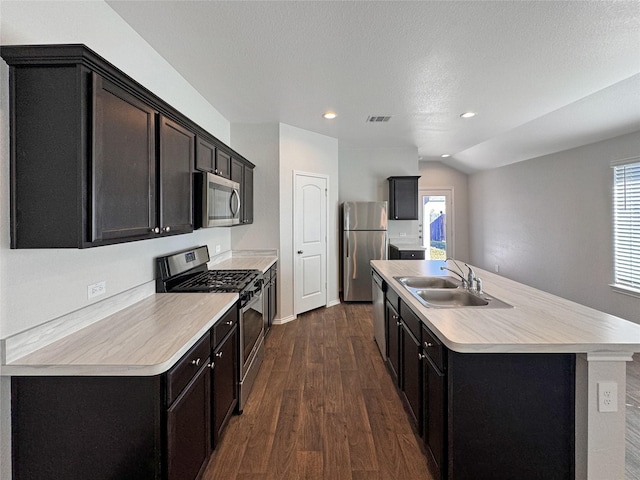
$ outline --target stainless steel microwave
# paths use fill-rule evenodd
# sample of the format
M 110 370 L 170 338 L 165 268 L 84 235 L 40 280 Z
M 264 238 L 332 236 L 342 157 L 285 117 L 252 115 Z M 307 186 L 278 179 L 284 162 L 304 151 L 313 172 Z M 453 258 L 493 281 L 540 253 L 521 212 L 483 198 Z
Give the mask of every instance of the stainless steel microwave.
M 200 206 L 198 214 L 199 226 L 204 227 L 211 227 L 236 225 L 240 223 L 240 213 L 241 205 L 239 192 L 240 184 L 235 182 L 211 173 L 203 173 L 199 174 L 198 181 L 196 185 L 196 192 L 200 194 L 198 200 Z

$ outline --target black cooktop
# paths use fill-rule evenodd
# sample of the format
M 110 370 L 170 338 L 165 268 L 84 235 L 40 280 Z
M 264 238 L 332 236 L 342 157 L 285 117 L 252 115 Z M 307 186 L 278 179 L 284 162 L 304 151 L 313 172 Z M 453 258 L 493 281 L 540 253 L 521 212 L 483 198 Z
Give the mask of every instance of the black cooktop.
M 242 292 L 246 289 L 251 287 L 259 273 L 258 271 L 248 270 L 210 270 L 198 274 L 175 286 L 170 289 L 171 292 Z

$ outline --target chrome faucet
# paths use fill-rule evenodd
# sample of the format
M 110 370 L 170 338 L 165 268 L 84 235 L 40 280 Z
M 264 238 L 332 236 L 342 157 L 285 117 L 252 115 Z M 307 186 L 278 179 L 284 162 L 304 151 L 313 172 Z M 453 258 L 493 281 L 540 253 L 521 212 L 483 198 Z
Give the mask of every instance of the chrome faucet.
M 477 278 L 473 269 L 466 263 L 463 264 L 468 268 L 467 280 L 468 282 L 468 287 L 470 290 L 473 289 L 475 279 Z
M 460 273 L 457 272 L 445 266 L 441 266 L 439 270 L 446 270 L 454 274 L 460 278 L 461 279 L 463 288 L 467 288 L 467 280 L 464 276 L 464 274 L 462 270 L 458 264 L 453 258 L 449 257 L 447 257 L 445 261 L 445 262 L 451 260 L 455 265 L 458 269 Z

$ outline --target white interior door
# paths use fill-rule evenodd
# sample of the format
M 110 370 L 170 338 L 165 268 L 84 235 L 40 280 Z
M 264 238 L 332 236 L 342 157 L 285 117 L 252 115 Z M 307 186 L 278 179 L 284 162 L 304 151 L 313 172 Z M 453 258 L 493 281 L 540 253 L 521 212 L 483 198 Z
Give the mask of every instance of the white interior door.
M 326 176 L 294 172 L 294 292 L 294 310 L 296 315 L 326 305 L 327 293 L 326 279 L 327 271 L 327 190 L 328 180 Z

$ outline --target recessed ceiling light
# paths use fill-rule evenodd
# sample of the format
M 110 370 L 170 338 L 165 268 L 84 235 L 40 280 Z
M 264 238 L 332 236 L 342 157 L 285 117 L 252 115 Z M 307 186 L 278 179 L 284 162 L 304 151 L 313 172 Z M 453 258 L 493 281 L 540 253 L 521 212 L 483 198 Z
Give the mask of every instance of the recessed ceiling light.
M 337 115 L 333 112 L 327 112 L 323 114 L 323 118 L 328 119 L 335 119 Z
M 442 154 L 441 157 L 444 158 L 449 158 L 450 156 L 450 154 Z
M 465 112 L 460 115 L 460 117 L 465 118 L 471 118 L 475 116 L 477 114 L 474 112 Z

